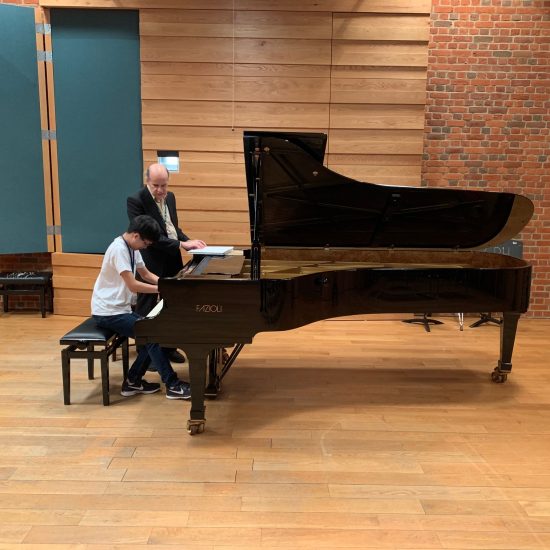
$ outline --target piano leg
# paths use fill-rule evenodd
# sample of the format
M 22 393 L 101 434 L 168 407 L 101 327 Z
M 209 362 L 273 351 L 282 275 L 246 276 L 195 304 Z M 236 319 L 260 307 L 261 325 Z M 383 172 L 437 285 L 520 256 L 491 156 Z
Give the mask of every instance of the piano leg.
M 187 423 L 187 430 L 190 435 L 200 434 L 204 431 L 205 423 L 205 388 L 206 382 L 207 360 L 212 350 L 212 346 L 200 345 L 187 345 L 183 348 L 187 356 L 189 364 L 189 373 L 191 389 L 191 403 L 190 418 Z
M 206 387 L 205 396 L 208 398 L 215 399 L 221 391 L 221 384 L 222 380 L 228 372 L 234 362 L 245 344 L 239 343 L 240 344 L 235 344 L 230 355 L 225 347 L 221 347 L 211 351 L 208 360 L 208 382 Z
M 224 348 L 216 348 L 209 353 L 208 360 L 208 380 L 205 392 L 205 397 L 212 399 L 216 398 L 221 389 L 221 383 L 219 373 L 223 368 L 225 360 L 224 355 L 228 355 Z
M 491 375 L 492 381 L 496 383 L 502 383 L 506 381 L 508 375 L 512 369 L 512 364 L 511 360 L 515 341 L 515 337 L 520 314 L 513 312 L 504 312 L 502 322 L 500 326 L 500 358 L 497 365 Z
M 207 383 L 205 391 L 205 397 L 213 399 L 217 397 L 219 389 L 217 372 L 218 370 L 218 350 L 213 350 L 208 354 L 207 365 L 208 374 L 207 379 Z

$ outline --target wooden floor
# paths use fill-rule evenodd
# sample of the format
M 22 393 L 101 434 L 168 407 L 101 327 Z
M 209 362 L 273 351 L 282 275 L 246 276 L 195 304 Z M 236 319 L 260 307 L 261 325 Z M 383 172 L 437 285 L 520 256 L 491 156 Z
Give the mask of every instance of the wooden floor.
M 0 548 L 81 549 L 177 548 L 199 550 L 305 549 L 537 549 L 550 548 L 550 320 L 521 320 L 512 373 L 505 385 L 489 381 L 498 355 L 499 330 L 495 325 L 461 331 L 453 317 L 427 335 L 422 328 L 395 321 L 327 321 L 285 333 L 260 334 L 244 351 L 224 382 L 222 397 L 208 403 L 206 433 L 190 438 L 185 429 L 189 403 L 167 400 L 163 394 L 120 398 L 120 361 L 111 367 L 113 404 L 103 408 L 99 380 L 87 381 L 84 361 L 74 362 L 71 407 L 62 403 L 59 337 L 80 319 L 56 316 L 43 319 L 35 312 L 0 314 Z

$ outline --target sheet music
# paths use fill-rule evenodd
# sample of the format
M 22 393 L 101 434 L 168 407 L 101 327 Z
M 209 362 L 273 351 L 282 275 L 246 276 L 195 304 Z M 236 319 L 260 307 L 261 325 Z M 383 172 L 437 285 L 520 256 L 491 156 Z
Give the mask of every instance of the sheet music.
M 234 247 L 232 246 L 207 246 L 200 249 L 195 249 L 188 251 L 190 254 L 197 255 L 225 255 L 232 251 Z
M 148 313 L 146 317 L 149 318 L 155 317 L 162 310 L 163 306 L 163 300 L 161 299 L 152 310 Z

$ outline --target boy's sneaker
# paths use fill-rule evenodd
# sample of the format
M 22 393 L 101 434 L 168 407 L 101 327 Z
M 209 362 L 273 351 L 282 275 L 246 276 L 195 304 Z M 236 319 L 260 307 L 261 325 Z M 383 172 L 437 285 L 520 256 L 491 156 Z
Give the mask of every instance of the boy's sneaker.
M 122 385 L 121 391 L 121 395 L 126 397 L 138 394 L 151 394 L 160 391 L 160 383 L 150 383 L 143 379 L 141 381 L 134 383 L 128 380 L 125 380 Z
M 166 397 L 169 399 L 179 399 L 190 400 L 191 396 L 190 384 L 181 381 L 170 387 L 167 387 L 166 392 Z

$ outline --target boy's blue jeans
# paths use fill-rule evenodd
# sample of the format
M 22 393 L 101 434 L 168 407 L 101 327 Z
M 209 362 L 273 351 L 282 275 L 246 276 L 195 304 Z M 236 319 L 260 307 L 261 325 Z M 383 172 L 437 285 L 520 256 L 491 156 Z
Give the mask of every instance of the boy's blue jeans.
M 136 359 L 130 368 L 128 374 L 128 380 L 135 382 L 139 382 L 145 374 L 148 364 L 146 360 L 149 355 L 153 365 L 159 373 L 163 382 L 169 387 L 178 382 L 178 377 L 171 365 L 163 349 L 157 344 L 147 344 L 140 348 Z M 121 335 L 132 338 L 135 336 L 134 327 L 135 323 L 143 317 L 135 313 L 125 313 L 109 316 L 100 316 L 94 315 L 93 317 L 98 327 L 110 329 Z

